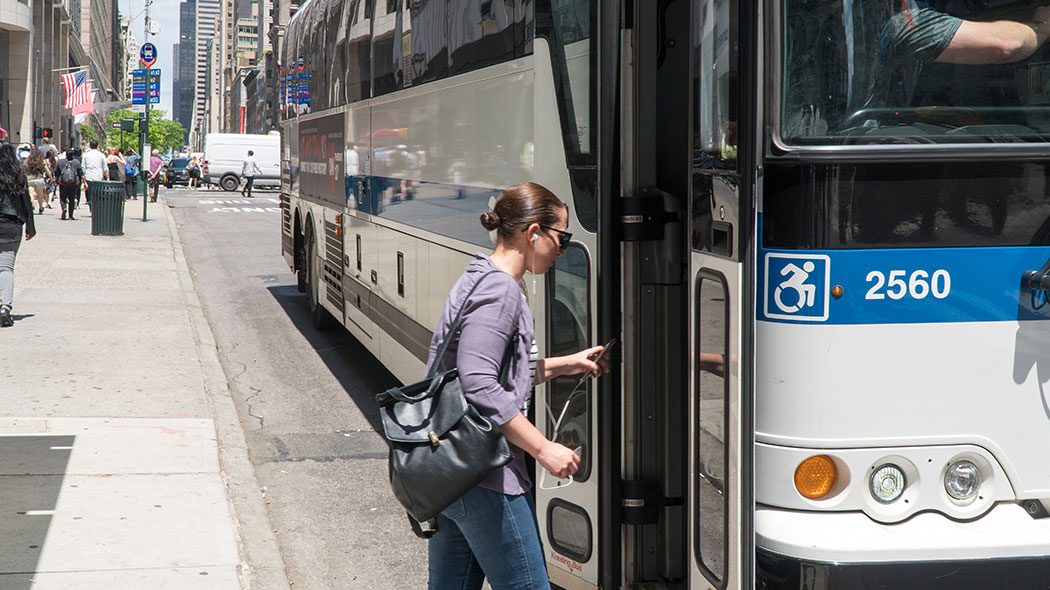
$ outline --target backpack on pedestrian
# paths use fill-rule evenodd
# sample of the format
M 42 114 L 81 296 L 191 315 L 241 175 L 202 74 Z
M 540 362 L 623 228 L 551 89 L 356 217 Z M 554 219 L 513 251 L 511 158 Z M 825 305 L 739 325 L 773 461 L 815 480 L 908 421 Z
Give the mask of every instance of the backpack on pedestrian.
M 67 159 L 59 162 L 59 185 L 70 186 L 75 185 L 79 182 L 78 166 Z

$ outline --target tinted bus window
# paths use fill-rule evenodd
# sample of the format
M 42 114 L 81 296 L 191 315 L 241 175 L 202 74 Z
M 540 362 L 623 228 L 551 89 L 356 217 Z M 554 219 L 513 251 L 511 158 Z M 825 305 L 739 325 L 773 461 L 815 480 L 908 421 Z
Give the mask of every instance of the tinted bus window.
M 405 50 L 403 51 L 402 76 L 406 87 L 443 78 L 447 75 L 448 69 L 447 16 L 447 3 L 439 0 L 410 0 L 408 7 L 408 17 L 403 20 L 402 42 Z
M 373 68 L 372 76 L 373 84 L 373 96 L 379 96 L 400 89 L 399 71 L 400 54 L 402 50 L 398 36 L 398 25 L 397 21 L 400 15 L 400 3 L 396 0 L 376 0 L 372 42 Z
M 515 58 L 515 7 L 513 1 L 495 0 L 468 0 L 452 3 L 449 7 L 449 46 L 451 57 L 450 69 L 452 74 L 461 73 Z
M 900 2 L 783 0 L 781 10 L 779 136 L 790 145 L 845 145 L 1008 142 L 1045 142 L 1050 140 L 1050 52 L 1045 45 L 1026 56 L 1024 50 L 1013 56 L 993 55 L 997 60 L 1018 59 L 1011 63 L 985 65 L 990 59 L 976 42 L 950 52 L 948 48 L 964 21 L 1013 21 L 1020 24 L 1040 21 L 1034 15 L 1035 5 L 1007 1 L 931 3 L 904 0 Z
M 371 11 L 369 5 L 372 0 L 344 0 L 350 20 L 346 34 L 347 38 L 344 50 L 346 54 L 345 62 L 347 68 L 345 82 L 346 103 L 350 103 L 370 97 L 371 89 Z
M 693 40 L 694 64 L 693 80 L 694 108 L 693 151 L 694 165 L 703 169 L 716 169 L 735 168 L 737 153 L 737 66 L 736 3 L 723 0 L 694 0 Z
M 327 83 L 327 89 L 325 101 L 327 107 L 334 107 L 345 104 L 345 85 L 347 68 L 345 47 L 349 25 L 349 11 L 353 4 L 353 0 L 329 0 L 327 8 L 325 42 L 324 46 L 325 56 L 325 68 Z

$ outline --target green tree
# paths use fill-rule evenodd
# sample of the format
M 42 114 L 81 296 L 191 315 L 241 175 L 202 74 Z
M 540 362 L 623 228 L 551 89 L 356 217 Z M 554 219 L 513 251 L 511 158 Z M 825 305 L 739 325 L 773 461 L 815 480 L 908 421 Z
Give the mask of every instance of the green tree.
M 141 115 L 128 109 L 118 109 L 107 113 L 106 140 L 104 144 L 108 147 L 119 147 L 125 152 L 129 149 L 139 150 L 139 135 L 137 131 L 138 125 Z M 162 153 L 180 149 L 184 144 L 185 130 L 180 123 L 165 118 L 166 112 L 159 109 L 150 109 L 149 142 L 151 147 L 158 150 Z M 134 119 L 136 131 L 122 133 L 119 127 L 113 128 L 124 119 Z M 88 139 L 96 138 L 94 129 L 87 125 L 82 125 L 81 130 L 82 135 Z

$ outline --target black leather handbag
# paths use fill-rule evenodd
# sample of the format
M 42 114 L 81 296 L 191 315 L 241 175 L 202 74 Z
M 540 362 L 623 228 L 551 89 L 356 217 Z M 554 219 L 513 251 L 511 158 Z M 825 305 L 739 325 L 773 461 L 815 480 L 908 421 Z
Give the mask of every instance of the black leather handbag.
M 512 458 L 511 450 L 498 425 L 483 417 L 465 398 L 456 369 L 437 374 L 436 370 L 452 338 L 456 337 L 463 311 L 461 307 L 438 350 L 426 380 L 377 394 L 385 437 L 389 444 L 389 477 L 394 494 L 414 521 L 427 522 L 484 479 L 495 469 L 507 464 Z M 490 274 L 502 271 L 489 271 L 477 281 L 464 300 L 464 306 L 481 282 Z M 508 343 L 507 353 L 512 353 L 516 335 Z M 504 354 L 503 366 L 505 370 L 508 354 Z

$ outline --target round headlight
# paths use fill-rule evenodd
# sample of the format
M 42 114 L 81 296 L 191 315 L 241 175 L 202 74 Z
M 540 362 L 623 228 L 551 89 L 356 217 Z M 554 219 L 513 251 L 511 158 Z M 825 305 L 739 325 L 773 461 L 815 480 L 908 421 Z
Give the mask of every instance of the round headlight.
M 957 500 L 970 500 L 976 495 L 981 483 L 981 475 L 977 467 L 973 462 L 966 460 L 959 460 L 950 465 L 944 476 L 944 484 L 946 492 L 953 498 Z
M 890 503 L 898 499 L 902 494 L 906 486 L 906 480 L 904 472 L 897 466 L 892 464 L 885 464 L 875 469 L 870 480 L 870 491 L 873 497 L 878 501 L 882 503 Z

